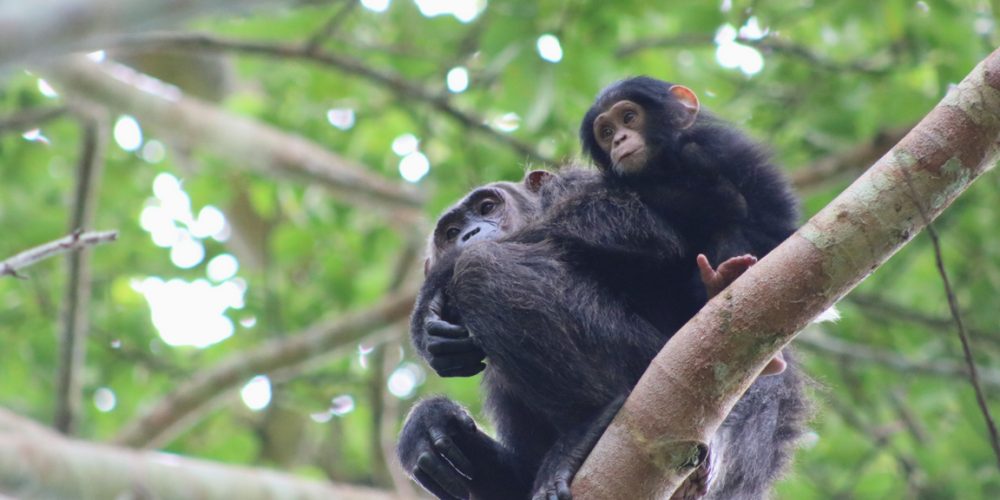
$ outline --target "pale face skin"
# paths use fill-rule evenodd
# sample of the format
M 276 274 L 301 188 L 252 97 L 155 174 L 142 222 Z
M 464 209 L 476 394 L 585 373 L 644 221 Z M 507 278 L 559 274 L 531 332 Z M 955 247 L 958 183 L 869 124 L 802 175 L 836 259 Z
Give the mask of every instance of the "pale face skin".
M 609 154 L 612 162 L 612 168 L 622 174 L 637 173 L 646 163 L 649 158 L 649 149 L 643 136 L 646 124 L 646 114 L 640 105 L 628 100 L 622 100 L 617 102 L 610 108 L 595 119 L 593 127 L 594 136 L 602 149 Z
M 653 155 L 653 151 L 645 136 L 650 115 L 640 104 L 622 98 L 594 119 L 593 133 L 599 146 L 610 156 L 612 169 L 619 174 L 624 175 L 640 173 Z M 668 126 L 680 130 L 686 129 L 694 124 L 700 108 L 698 100 L 693 91 L 681 85 L 673 85 L 669 91 L 676 103 L 680 104 L 676 112 L 672 113 L 668 124 L 653 124 L 657 126 Z

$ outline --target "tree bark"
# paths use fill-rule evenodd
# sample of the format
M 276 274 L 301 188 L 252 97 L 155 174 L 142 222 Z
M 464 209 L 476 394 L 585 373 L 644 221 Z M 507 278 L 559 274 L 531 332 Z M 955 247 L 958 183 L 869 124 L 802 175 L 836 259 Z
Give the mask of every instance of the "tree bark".
M 671 339 L 653 362 L 576 477 L 573 486 L 574 498 L 664 498 L 670 495 L 692 469 L 690 459 L 707 443 L 726 415 L 771 357 L 813 318 L 846 294 L 938 215 L 979 176 L 996 163 L 1000 149 L 1000 49 L 985 59 L 955 88 L 910 133 L 851 186 L 786 241 L 715 298 Z
M 0 497 L 6 494 L 21 498 L 69 498 L 92 499 L 135 498 L 223 500 L 228 499 L 254 500 L 297 499 L 389 500 L 397 497 L 386 492 L 363 487 L 337 485 L 304 479 L 264 469 L 225 465 L 158 452 L 128 450 L 65 438 L 31 421 L 0 408 Z

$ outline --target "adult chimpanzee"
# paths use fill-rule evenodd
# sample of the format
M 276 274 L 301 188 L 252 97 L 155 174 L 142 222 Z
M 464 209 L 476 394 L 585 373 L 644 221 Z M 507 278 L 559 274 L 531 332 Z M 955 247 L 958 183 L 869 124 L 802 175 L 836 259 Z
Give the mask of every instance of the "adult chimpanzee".
M 611 417 L 667 338 L 694 313 L 687 307 L 662 307 L 682 303 L 698 304 L 685 285 L 674 286 L 688 273 L 679 260 L 693 259 L 687 239 L 649 211 L 638 195 L 587 171 L 568 170 L 551 177 L 529 174 L 518 196 L 494 184 L 475 191 L 440 219 L 432 244 L 431 257 L 435 257 L 411 321 L 414 344 L 441 375 L 471 375 L 484 369 L 488 408 L 496 425 L 499 443 L 480 432 L 462 408 L 444 399 L 425 400 L 413 410 L 401 435 L 398 451 L 403 465 L 425 487 L 442 498 L 527 498 L 533 492 L 541 498 L 569 498 L 568 482 Z M 709 492 L 719 498 L 763 495 L 790 456 L 790 443 L 799 433 L 805 412 L 800 380 L 794 369 L 756 381 L 713 439 L 711 464 L 718 477 Z M 687 493 L 700 494 L 708 482 L 707 467 L 693 479 Z M 523 214 L 540 214 L 537 220 L 524 220 Z

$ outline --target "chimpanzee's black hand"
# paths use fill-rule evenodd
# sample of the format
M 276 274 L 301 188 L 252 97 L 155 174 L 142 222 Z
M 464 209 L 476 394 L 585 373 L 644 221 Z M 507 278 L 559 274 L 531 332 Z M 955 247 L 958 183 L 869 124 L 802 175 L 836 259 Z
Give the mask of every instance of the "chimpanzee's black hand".
M 421 402 L 413 410 L 408 418 L 400 435 L 397 451 L 402 467 L 426 489 L 439 498 L 447 500 L 469 498 L 473 465 L 459 445 L 474 437 L 477 431 L 475 422 L 465 410 L 456 404 L 443 398 L 433 398 Z
M 429 354 L 428 364 L 442 377 L 466 377 L 474 375 L 485 369 L 484 360 L 486 356 L 476 340 L 471 336 L 465 327 L 447 322 L 433 315 L 424 323 L 426 344 L 426 349 Z

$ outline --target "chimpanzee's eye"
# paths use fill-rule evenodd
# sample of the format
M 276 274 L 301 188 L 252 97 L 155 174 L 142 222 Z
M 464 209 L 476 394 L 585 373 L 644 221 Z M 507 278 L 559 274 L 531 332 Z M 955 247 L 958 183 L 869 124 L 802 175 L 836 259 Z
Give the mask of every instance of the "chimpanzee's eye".
M 447 230 L 445 235 L 447 240 L 450 241 L 458 237 L 459 233 L 460 233 L 460 229 L 455 227 L 452 227 Z
M 623 120 L 626 125 L 627 124 L 631 123 L 637 116 L 637 114 L 633 111 L 628 111 L 624 113 Z
M 492 200 L 485 200 L 480 206 L 480 214 L 484 216 L 492 212 L 496 205 Z

